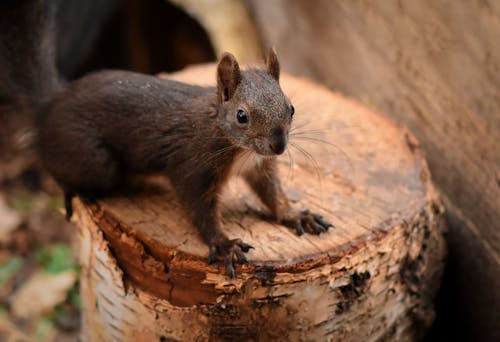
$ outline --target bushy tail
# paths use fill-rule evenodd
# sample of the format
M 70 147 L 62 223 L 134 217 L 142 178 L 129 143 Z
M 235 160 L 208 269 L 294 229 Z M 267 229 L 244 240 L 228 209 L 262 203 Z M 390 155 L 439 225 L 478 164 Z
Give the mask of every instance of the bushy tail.
M 61 83 L 57 72 L 55 52 L 56 48 L 55 35 L 55 25 L 57 5 L 57 1 L 51 0 L 1 0 L 0 5 L 0 150 L 2 169 L 7 169 L 9 165 L 22 163 L 29 167 L 30 161 L 34 155 L 32 145 L 35 140 L 36 131 L 35 126 L 35 118 L 41 107 L 52 98 L 53 94 L 59 90 Z M 4 175 L 0 173 L 0 177 L 5 176 L 9 178 L 14 175 Z
M 59 88 L 60 83 L 56 65 L 55 49 L 56 51 L 55 28 L 57 1 L 49 0 L 5 0 L 0 2 L 0 106 L 15 106 L 22 108 L 30 107 L 35 108 L 40 104 L 48 101 Z M 1 113 L 5 116 L 5 112 Z

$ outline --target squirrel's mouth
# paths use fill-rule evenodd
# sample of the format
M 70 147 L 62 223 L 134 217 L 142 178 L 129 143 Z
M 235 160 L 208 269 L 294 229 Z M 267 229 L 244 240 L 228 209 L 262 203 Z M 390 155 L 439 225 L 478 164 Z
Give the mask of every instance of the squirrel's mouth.
M 264 137 L 255 139 L 252 148 L 255 152 L 261 155 L 266 156 L 270 156 L 279 155 L 283 153 L 286 149 L 287 143 L 287 139 L 288 138 L 284 137 L 280 139 L 272 138 L 265 138 Z
M 286 141 L 284 142 L 280 142 L 282 141 L 275 143 L 271 143 L 269 144 L 269 148 L 277 155 L 279 155 L 283 153 L 285 151 L 286 147 Z

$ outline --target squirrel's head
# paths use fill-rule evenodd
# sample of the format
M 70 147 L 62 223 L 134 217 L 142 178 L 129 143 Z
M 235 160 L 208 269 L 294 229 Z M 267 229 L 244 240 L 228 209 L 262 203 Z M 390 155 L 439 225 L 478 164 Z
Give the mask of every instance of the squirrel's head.
M 251 150 L 261 155 L 269 156 L 283 153 L 286 148 L 289 133 L 294 112 L 294 108 L 289 100 L 283 93 L 279 84 L 280 67 L 275 51 L 271 48 L 267 62 L 267 69 L 252 69 L 241 71 L 237 61 L 233 55 L 225 52 L 218 63 L 217 72 L 217 92 L 221 125 L 235 145 Z

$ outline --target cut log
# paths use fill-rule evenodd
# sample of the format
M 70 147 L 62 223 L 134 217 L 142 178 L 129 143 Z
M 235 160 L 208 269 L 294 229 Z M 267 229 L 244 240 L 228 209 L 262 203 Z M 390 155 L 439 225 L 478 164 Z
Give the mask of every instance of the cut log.
M 75 203 L 75 213 L 81 233 L 81 288 L 83 319 L 82 340 L 87 341 L 107 341 L 298 340 L 367 341 L 383 339 L 410 340 L 422 336 L 433 319 L 433 298 L 439 284 L 445 254 L 443 210 L 431 183 L 429 171 L 414 137 L 381 114 L 308 81 L 282 75 L 281 84 L 296 107 L 296 133 L 290 140 L 298 146 L 279 158 L 279 170 L 285 190 L 296 208 L 308 208 L 322 214 L 336 226 L 320 236 L 306 235 L 299 237 L 292 231 L 267 219 L 266 210 L 243 182 L 236 177 L 230 181 L 221 197 L 223 230 L 230 238 L 240 238 L 256 247 L 248 253 L 249 265 L 237 266 L 237 279 L 226 278 L 223 265 L 207 265 L 208 250 L 176 199 L 167 179 L 160 177 L 143 180 L 135 194 L 110 197 L 93 204 Z M 191 83 L 214 84 L 214 66 L 201 66 L 168 76 Z

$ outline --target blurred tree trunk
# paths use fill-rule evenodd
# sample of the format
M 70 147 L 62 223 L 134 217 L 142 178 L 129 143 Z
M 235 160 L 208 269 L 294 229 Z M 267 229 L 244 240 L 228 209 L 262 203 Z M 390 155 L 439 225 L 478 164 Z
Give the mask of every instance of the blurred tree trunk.
M 264 44 L 276 46 L 282 64 L 286 70 L 296 74 L 310 76 L 341 92 L 360 99 L 384 111 L 409 127 L 420 140 L 428 159 L 434 180 L 446 198 L 450 221 L 453 225 L 449 237 L 452 270 L 451 281 L 445 291 L 455 291 L 461 326 L 473 337 L 500 340 L 500 226 L 500 94 L 500 1 L 385 1 L 381 2 L 359 1 L 269 1 L 249 0 L 249 5 L 254 13 Z
M 167 0 L 182 8 L 200 23 L 208 33 L 217 55 L 221 55 L 224 51 L 231 51 L 241 63 L 250 63 L 262 60 L 262 56 L 261 46 L 255 26 L 242 0 Z

